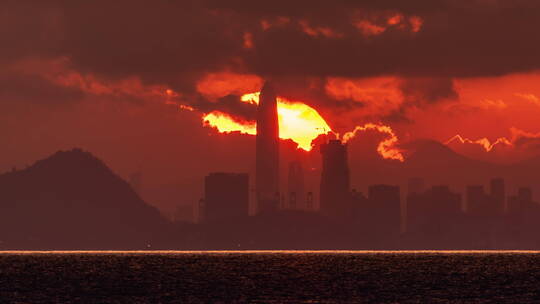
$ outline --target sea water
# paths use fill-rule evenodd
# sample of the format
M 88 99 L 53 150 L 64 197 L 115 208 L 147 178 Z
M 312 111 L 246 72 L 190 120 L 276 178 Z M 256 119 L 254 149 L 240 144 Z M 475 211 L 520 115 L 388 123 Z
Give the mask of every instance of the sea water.
M 373 252 L 367 251 L 259 251 L 239 252 L 225 251 L 203 252 L 177 252 L 173 251 L 135 252 L 88 251 L 72 252 L 14 252 L 0 252 L 0 303 L 540 303 L 540 256 L 539 252 L 455 251 L 436 252 L 428 251 Z

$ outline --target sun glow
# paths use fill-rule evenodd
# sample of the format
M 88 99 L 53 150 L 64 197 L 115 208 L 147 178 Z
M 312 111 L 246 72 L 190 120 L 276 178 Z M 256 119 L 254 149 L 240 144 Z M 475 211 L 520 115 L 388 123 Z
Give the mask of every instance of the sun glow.
M 316 110 L 301 102 L 293 101 L 278 97 L 278 115 L 280 132 L 279 133 L 280 138 L 286 140 L 290 139 L 298 145 L 298 148 L 308 151 L 312 150 L 312 141 L 322 134 L 327 134 L 332 131 L 324 119 L 319 114 Z M 204 115 L 203 120 L 205 124 L 215 128 L 221 133 L 239 132 L 245 134 L 256 135 L 256 124 L 252 122 L 239 122 L 229 115 L 225 113 L 215 111 L 208 114 Z M 244 94 L 240 101 L 258 105 L 259 99 L 260 92 Z
M 297 101 L 291 101 L 281 97 L 277 98 L 279 126 L 279 138 L 286 140 L 290 139 L 298 145 L 298 148 L 307 151 L 311 151 L 313 147 L 312 143 L 319 135 L 333 133 L 333 131 L 327 123 L 320 115 L 317 111 L 304 103 Z M 391 127 L 380 124 L 368 123 L 362 126 L 357 126 L 353 131 L 345 133 L 341 138 L 342 142 L 346 143 L 356 136 L 357 132 L 374 131 L 384 134 L 387 137 L 381 141 L 376 149 L 383 158 L 392 160 L 405 161 L 400 149 L 396 147 L 398 139 Z M 203 115 L 204 124 L 216 129 L 221 133 L 227 133 L 238 132 L 243 134 L 256 135 L 256 123 L 247 121 L 239 121 L 227 113 L 216 111 Z M 241 97 L 241 101 L 247 103 L 257 105 L 259 102 L 260 92 L 245 94 Z
M 239 122 L 235 120 L 229 115 L 225 113 L 217 111 L 215 111 L 203 116 L 203 123 L 217 129 L 221 133 L 226 133 L 239 132 L 243 134 L 256 135 L 256 127 L 255 123 L 243 122 Z

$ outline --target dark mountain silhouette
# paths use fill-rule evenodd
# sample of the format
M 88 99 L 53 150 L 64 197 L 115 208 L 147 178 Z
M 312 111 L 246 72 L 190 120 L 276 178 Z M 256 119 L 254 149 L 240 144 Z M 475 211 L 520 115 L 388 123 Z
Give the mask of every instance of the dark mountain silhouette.
M 415 163 L 430 163 L 434 164 L 439 163 L 447 163 L 470 162 L 473 160 L 455 152 L 447 146 L 437 141 L 424 139 L 407 143 L 403 147 L 409 155 L 407 161 Z
M 525 160 L 514 163 L 512 166 L 520 171 L 529 171 L 533 172 L 537 175 L 540 171 L 540 155 L 533 157 Z
M 156 209 L 146 204 L 126 182 L 116 175 L 101 161 L 90 154 L 79 149 L 57 153 L 48 158 L 37 162 L 26 169 L 0 174 L 0 249 L 308 249 L 388 249 L 411 248 L 417 249 L 434 248 L 485 248 L 477 242 L 485 239 L 489 233 L 479 228 L 478 219 L 471 217 L 457 224 L 461 231 L 447 231 L 454 241 L 443 241 L 439 244 L 429 243 L 417 235 L 387 236 L 369 223 L 369 215 L 363 215 L 367 207 L 358 205 L 350 219 L 336 221 L 314 212 L 286 211 L 196 225 L 178 222 L 172 223 L 165 220 Z M 442 144 L 434 141 L 423 140 L 407 144 L 407 160 L 403 162 L 370 158 L 352 166 L 354 175 L 353 186 L 366 186 L 380 183 L 401 185 L 402 204 L 405 198 L 407 180 L 411 177 L 423 177 L 428 187 L 432 185 L 448 185 L 456 192 L 463 194 L 466 185 L 475 184 L 487 185 L 492 177 L 504 177 L 507 182 L 507 195 L 514 195 L 518 186 L 528 186 L 538 192 L 536 179 L 540 170 L 540 156 L 514 164 L 504 165 L 475 160 L 461 155 Z M 508 248 L 538 248 L 521 234 L 522 242 Z M 502 240 L 512 240 L 517 233 L 498 227 Z M 530 224 L 515 231 L 524 231 L 535 226 Z
M 425 140 L 411 143 L 410 154 L 403 166 L 403 172 L 396 174 L 403 179 L 413 176 L 420 176 L 425 178 L 427 183 L 434 184 L 445 184 L 453 186 L 456 190 L 463 192 L 465 186 L 470 184 L 487 185 L 490 179 L 496 177 L 500 177 L 504 178 L 507 184 L 507 194 L 511 195 L 515 192 L 517 187 L 524 186 L 531 187 L 534 193 L 540 193 L 540 184 L 536 182 L 540 174 L 540 155 L 527 160 L 508 164 L 493 163 L 469 158 L 451 150 L 450 148 L 443 144 L 435 141 Z
M 41 160 L 24 170 L 14 171 L 0 175 L 0 248 L 63 249 L 75 248 L 80 249 L 98 248 L 102 249 L 145 248 L 160 238 L 162 233 L 167 229 L 168 224 L 158 211 L 141 200 L 126 182 L 113 173 L 104 163 L 90 154 L 79 149 L 58 152 L 47 159 Z
M 439 142 L 431 140 L 420 140 L 408 144 L 409 150 L 411 154 L 403 165 L 406 173 L 410 176 L 420 175 L 433 183 L 456 185 L 460 186 L 465 183 L 478 183 L 483 182 L 492 177 L 504 173 L 505 166 L 473 159 L 467 157 L 457 153 L 452 150 L 447 146 Z
M 356 155 L 350 155 L 352 172 L 352 184 L 356 187 L 364 188 L 372 184 L 392 184 L 404 186 L 410 177 L 423 177 L 428 184 L 446 184 L 460 189 L 469 183 L 483 183 L 495 176 L 505 176 L 509 171 L 507 166 L 472 159 L 455 152 L 442 143 L 432 140 L 418 140 L 407 144 L 401 147 L 404 151 L 406 161 L 402 162 L 391 160 L 385 160 L 381 158 L 364 160 L 360 159 L 355 159 Z
M 540 183 L 536 182 L 540 175 L 540 155 L 527 160 L 508 164 L 495 163 L 474 159 L 461 155 L 442 143 L 432 140 L 419 140 L 405 144 L 401 147 L 405 152 L 406 161 L 402 163 L 397 161 L 391 161 L 380 158 L 374 159 L 362 159 L 361 156 L 350 153 L 352 186 L 364 192 L 368 186 L 374 184 L 392 184 L 401 186 L 402 198 L 406 192 L 407 180 L 412 177 L 419 177 L 425 180 L 426 186 L 439 185 L 447 185 L 456 192 L 464 193 L 466 185 L 484 185 L 487 192 L 490 179 L 500 177 L 505 179 L 507 190 L 507 195 L 512 195 L 516 193 L 518 187 L 527 186 L 533 190 L 533 197 L 538 199 L 540 192 Z

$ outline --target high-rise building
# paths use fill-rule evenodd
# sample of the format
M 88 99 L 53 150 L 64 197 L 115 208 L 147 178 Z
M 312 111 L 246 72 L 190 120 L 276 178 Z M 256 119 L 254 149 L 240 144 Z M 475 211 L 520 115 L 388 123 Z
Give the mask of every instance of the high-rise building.
M 248 174 L 223 173 L 212 173 L 205 178 L 205 196 L 203 210 L 201 210 L 203 215 L 202 220 L 206 222 L 224 219 L 248 216 L 249 200 L 249 178 Z
M 479 205 L 481 207 L 486 199 L 486 195 L 484 189 L 484 187 L 480 185 L 470 185 L 466 187 L 466 203 L 468 213 L 475 212 L 479 209 Z
M 505 185 L 504 179 L 500 178 L 495 178 L 490 181 L 490 195 L 492 199 L 493 199 L 497 206 L 499 213 L 503 213 L 506 212 L 507 208 L 506 196 Z
M 369 213 L 373 215 L 377 222 L 375 228 L 384 234 L 388 235 L 393 234 L 398 234 L 401 230 L 401 215 L 400 192 L 399 186 L 385 185 L 373 185 L 368 188 L 368 202 L 371 207 Z
M 261 91 L 257 114 L 256 158 L 256 187 L 255 187 L 258 211 L 260 213 L 277 211 L 279 208 L 280 202 L 279 179 L 279 129 L 277 107 L 277 95 L 272 85 L 267 81 Z
M 500 201 L 500 193 L 497 193 L 498 197 L 491 194 L 489 195 L 484 192 L 484 186 L 468 186 L 466 191 L 467 213 L 474 216 L 480 216 L 483 218 L 492 218 L 496 216 L 501 214 L 503 210 L 502 207 L 503 202 Z M 496 191 L 497 192 L 501 192 L 500 186 L 496 181 L 494 186 L 492 181 L 490 188 L 490 192 Z M 504 191 L 504 188 L 501 190 Z M 504 201 L 504 198 L 501 199 Z
M 520 187 L 518 190 L 518 199 L 524 202 L 532 202 L 532 192 L 531 188 L 527 187 Z
M 368 229 L 367 227 L 370 227 L 370 220 L 372 216 L 373 207 L 369 204 L 367 199 L 365 195 L 361 192 L 357 191 L 356 189 L 352 189 L 351 194 L 350 192 L 352 207 L 351 205 L 349 220 L 355 221 L 364 227 Z
M 345 216 L 350 203 L 350 176 L 347 157 L 347 146 L 338 140 L 332 140 L 327 143 L 323 144 L 320 149 L 322 156 L 322 168 L 320 190 L 320 209 L 323 214 L 330 216 Z
M 407 196 L 407 231 L 416 233 L 420 232 L 427 233 L 429 229 L 431 232 L 440 231 L 453 224 L 462 214 L 461 203 L 462 199 L 460 194 L 451 192 L 448 186 L 434 186 L 430 189 L 420 194 L 413 193 Z
M 305 198 L 304 187 L 304 174 L 301 162 L 299 161 L 293 161 L 289 163 L 288 186 L 288 190 L 289 200 L 288 209 L 301 209 L 304 207 L 299 204 L 304 202 Z
M 508 212 L 511 214 L 525 214 L 530 211 L 534 209 L 538 208 L 538 204 L 532 200 L 532 189 L 528 187 L 519 187 L 517 196 L 510 196 L 508 199 Z

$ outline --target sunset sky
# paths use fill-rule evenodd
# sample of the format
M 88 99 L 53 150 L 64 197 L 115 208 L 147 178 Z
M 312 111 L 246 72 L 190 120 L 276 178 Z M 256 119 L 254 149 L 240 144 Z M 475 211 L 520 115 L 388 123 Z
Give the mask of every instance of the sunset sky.
M 253 135 L 221 134 L 227 128 L 253 134 L 256 102 L 252 94 L 258 92 L 266 79 L 273 82 L 283 103 L 280 107 L 282 137 L 296 142 L 287 144 L 287 149 L 310 148 L 309 142 L 321 133 L 333 132 L 353 143 L 363 136 L 373 136 L 378 140 L 363 149 L 377 152 L 390 161 L 408 161 L 397 156 L 407 143 L 419 139 L 434 139 L 471 158 L 502 163 L 523 160 L 540 154 L 540 39 L 540 0 L 482 0 L 466 1 L 436 0 L 296 1 L 197 0 L 37 1 L 3 0 L 0 9 L 0 171 L 23 167 L 60 149 L 82 148 L 96 154 L 124 178 L 139 170 L 143 173 L 144 195 L 149 202 L 164 207 L 195 201 L 204 175 L 213 171 L 250 172 L 254 164 Z M 210 118 L 219 116 L 224 120 L 218 123 Z

